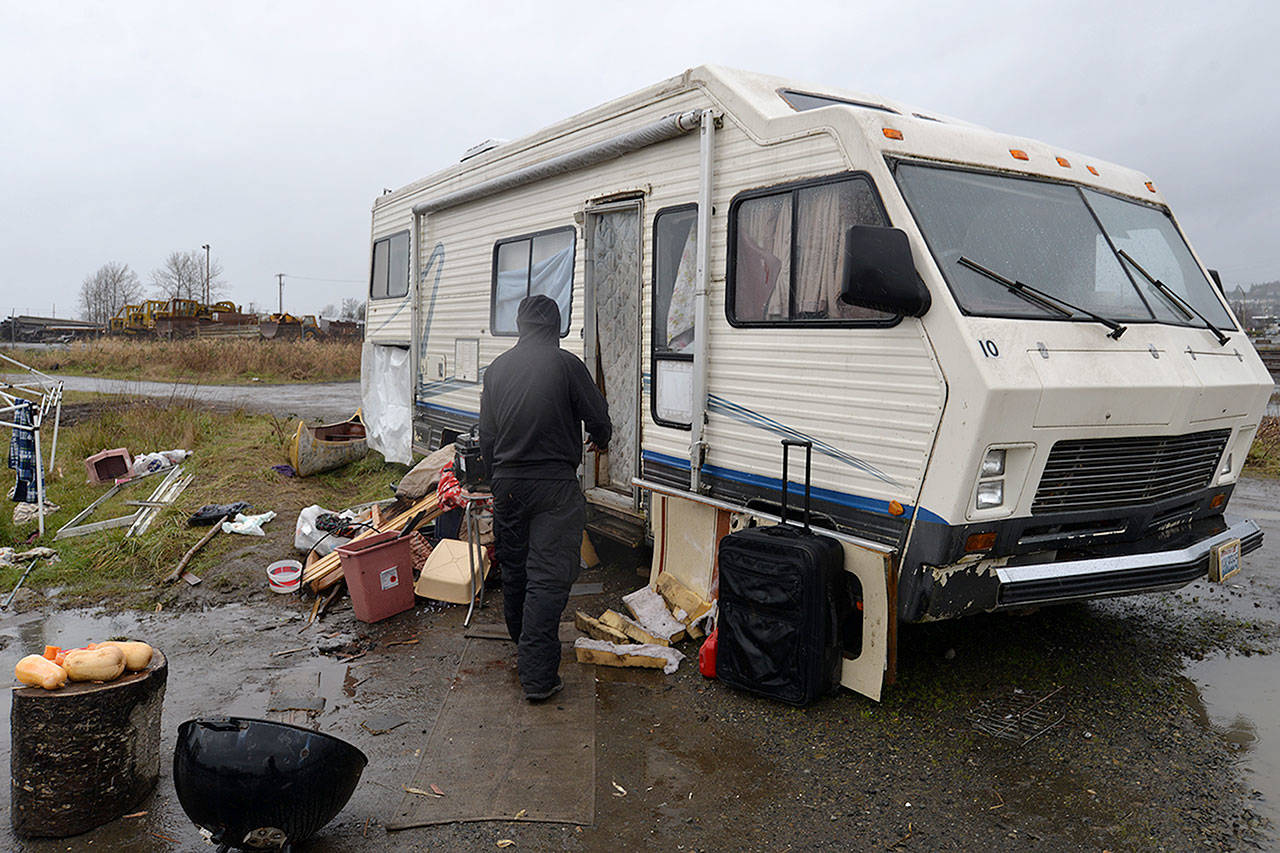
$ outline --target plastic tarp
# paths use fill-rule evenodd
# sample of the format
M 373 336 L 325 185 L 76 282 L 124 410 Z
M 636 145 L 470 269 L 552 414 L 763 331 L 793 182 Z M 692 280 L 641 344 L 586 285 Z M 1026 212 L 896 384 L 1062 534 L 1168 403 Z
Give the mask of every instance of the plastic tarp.
M 382 345 L 364 342 L 362 352 L 361 376 L 362 412 L 368 447 L 381 453 L 387 461 L 408 464 L 412 462 L 412 386 L 410 354 L 408 348 Z

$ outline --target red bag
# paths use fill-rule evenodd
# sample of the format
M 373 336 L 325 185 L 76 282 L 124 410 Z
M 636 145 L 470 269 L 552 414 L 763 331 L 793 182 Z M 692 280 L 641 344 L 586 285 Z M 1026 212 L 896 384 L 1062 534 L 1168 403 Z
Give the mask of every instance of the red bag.
M 716 678 L 716 664 L 718 640 L 718 625 L 708 636 L 700 648 L 698 656 L 699 671 L 707 678 Z

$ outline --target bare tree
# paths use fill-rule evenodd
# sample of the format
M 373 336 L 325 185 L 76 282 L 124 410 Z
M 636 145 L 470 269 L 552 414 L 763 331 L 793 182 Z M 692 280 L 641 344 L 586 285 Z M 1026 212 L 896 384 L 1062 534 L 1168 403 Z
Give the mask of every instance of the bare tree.
M 318 316 L 323 318 L 332 319 L 337 319 L 337 310 L 334 304 L 330 303 L 322 307 L 319 312 Z
M 346 321 L 355 321 L 362 320 L 364 316 L 364 304 L 363 300 L 355 298 L 343 298 L 339 319 Z
M 189 252 L 172 252 L 161 267 L 151 273 L 151 283 L 165 299 L 179 298 L 203 300 L 205 283 L 205 254 L 197 249 Z M 211 300 L 226 289 L 226 283 L 221 279 L 222 267 L 214 258 L 209 265 L 209 294 Z
M 126 264 L 114 261 L 103 265 L 95 272 L 85 278 L 80 289 L 79 308 L 81 318 L 95 323 L 104 324 L 119 311 L 123 305 L 140 301 L 143 295 L 143 287 L 136 273 Z

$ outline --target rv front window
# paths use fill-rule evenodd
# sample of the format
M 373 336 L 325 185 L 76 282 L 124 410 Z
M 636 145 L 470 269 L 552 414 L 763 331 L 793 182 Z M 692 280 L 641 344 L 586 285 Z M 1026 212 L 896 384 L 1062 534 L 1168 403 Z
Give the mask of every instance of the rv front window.
M 895 168 L 896 179 L 958 304 L 967 314 L 1055 320 L 1054 313 L 961 260 L 974 260 L 1012 280 L 1032 285 L 1066 309 L 1055 319 L 1080 320 L 1103 318 L 1112 322 L 1158 322 L 1182 325 L 1202 325 L 1197 318 L 1187 319 L 1116 254 L 1122 248 L 1135 257 L 1150 256 L 1160 278 L 1215 323 L 1231 327 L 1228 315 L 1168 215 L 1161 209 L 1133 203 L 1078 186 L 1035 179 L 900 162 Z
M 1233 328 L 1233 324 L 1210 282 L 1205 276 L 1169 215 L 1160 209 L 1110 196 L 1091 190 L 1084 190 L 1085 198 L 1098 217 L 1117 250 L 1122 250 L 1164 285 L 1189 304 L 1215 327 Z M 1193 322 L 1160 296 L 1149 295 L 1148 300 L 1161 322 L 1180 323 Z M 1155 289 L 1139 271 L 1135 279 L 1141 287 Z

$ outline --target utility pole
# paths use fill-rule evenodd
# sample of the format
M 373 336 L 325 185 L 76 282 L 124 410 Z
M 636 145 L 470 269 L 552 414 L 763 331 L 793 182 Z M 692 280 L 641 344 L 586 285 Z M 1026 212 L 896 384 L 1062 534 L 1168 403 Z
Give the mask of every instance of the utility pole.
M 279 313 L 283 315 L 283 279 L 285 274 L 281 273 L 277 273 L 279 293 Z
M 206 266 L 204 288 L 204 297 L 203 302 L 206 307 L 209 303 L 210 292 L 209 294 L 210 274 L 210 244 L 203 244 L 202 247 L 206 253 Z

